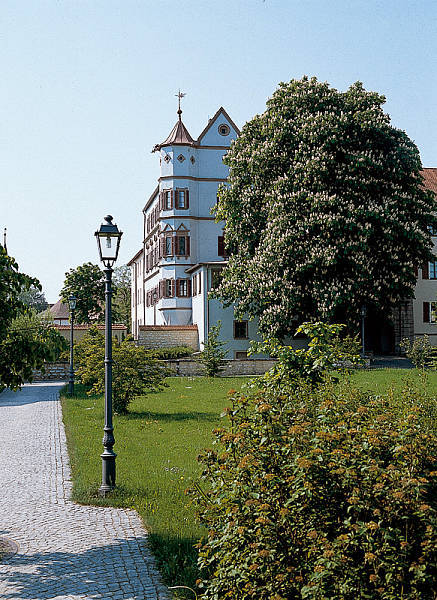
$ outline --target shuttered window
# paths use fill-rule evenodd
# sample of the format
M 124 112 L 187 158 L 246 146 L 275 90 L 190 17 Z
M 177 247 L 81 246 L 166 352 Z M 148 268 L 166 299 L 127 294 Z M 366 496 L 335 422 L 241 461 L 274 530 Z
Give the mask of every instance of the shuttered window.
M 187 189 L 176 189 L 175 194 L 175 208 L 178 209 L 188 209 L 189 207 L 189 190 Z

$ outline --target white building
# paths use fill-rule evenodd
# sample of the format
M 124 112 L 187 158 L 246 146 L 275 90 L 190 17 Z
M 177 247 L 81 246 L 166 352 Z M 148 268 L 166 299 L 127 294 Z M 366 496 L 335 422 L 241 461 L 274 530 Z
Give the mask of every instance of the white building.
M 241 358 L 246 355 L 250 339 L 256 339 L 256 325 L 247 321 L 235 322 L 232 308 L 224 309 L 218 301 L 209 299 L 208 294 L 220 270 L 227 261 L 223 240 L 223 224 L 215 222 L 211 209 L 216 204 L 218 188 L 227 181 L 228 169 L 223 163 L 223 157 L 240 131 L 223 108 L 219 109 L 196 140 L 192 138 L 182 121 L 179 107 L 177 122 L 165 141 L 153 147 L 160 159 L 160 175 L 157 186 L 143 209 L 144 223 L 143 246 L 129 263 L 132 270 L 132 331 L 135 338 L 143 341 L 147 333 L 158 332 L 162 344 L 166 334 L 172 346 L 181 341 L 180 332 L 186 331 L 192 345 L 201 349 L 210 325 L 222 321 L 221 337 L 228 342 L 228 357 Z

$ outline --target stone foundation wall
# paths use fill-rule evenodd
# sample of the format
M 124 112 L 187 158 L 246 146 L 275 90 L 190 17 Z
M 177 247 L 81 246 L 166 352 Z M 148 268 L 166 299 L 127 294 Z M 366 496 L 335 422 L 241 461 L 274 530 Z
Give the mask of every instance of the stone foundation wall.
M 199 347 L 198 330 L 196 325 L 190 325 L 186 326 L 139 326 L 138 345 L 148 348 L 157 348 L 177 346 L 188 346 L 197 351 Z
M 257 375 L 261 375 L 273 367 L 276 361 L 269 359 L 232 359 L 225 361 L 225 370 L 220 374 L 224 376 Z M 192 359 L 165 360 L 166 365 L 173 371 L 175 375 L 182 376 L 200 376 L 204 375 L 204 368 L 202 364 Z
M 53 363 L 45 363 L 45 373 L 36 369 L 33 373 L 33 382 L 56 381 L 68 381 L 69 377 L 69 362 L 55 362 Z

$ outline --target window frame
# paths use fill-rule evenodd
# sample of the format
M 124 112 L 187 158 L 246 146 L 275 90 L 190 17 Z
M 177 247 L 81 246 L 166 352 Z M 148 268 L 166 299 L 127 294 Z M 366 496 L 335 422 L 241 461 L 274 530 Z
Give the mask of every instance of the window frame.
M 234 318 L 233 325 L 233 338 L 236 339 L 247 339 L 249 338 L 248 325 L 248 321 L 246 320 L 235 320 Z M 245 335 L 237 335 L 237 328 L 241 326 L 243 326 L 245 331 Z

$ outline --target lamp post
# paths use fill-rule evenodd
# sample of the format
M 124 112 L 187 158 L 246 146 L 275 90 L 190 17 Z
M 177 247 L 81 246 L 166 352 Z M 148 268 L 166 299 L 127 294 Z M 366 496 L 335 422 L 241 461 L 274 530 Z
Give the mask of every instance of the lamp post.
M 115 488 L 116 477 L 115 461 L 116 455 L 113 450 L 114 441 L 112 418 L 112 301 L 112 281 L 113 265 L 117 259 L 122 234 L 112 222 L 113 216 L 107 215 L 99 230 L 95 232 L 98 246 L 100 259 L 105 266 L 105 382 L 105 418 L 103 443 L 104 449 L 101 455 L 102 461 L 102 483 L 99 489 L 99 495 L 104 496 Z
M 361 330 L 362 350 L 362 358 L 366 357 L 365 356 L 365 319 L 367 314 L 367 310 L 365 305 L 363 305 L 362 304 L 360 313 L 361 317 Z
M 68 298 L 68 302 L 70 310 L 70 358 L 69 381 L 69 390 L 68 392 L 71 397 L 74 393 L 74 377 L 73 354 L 73 344 L 74 322 L 74 311 L 76 307 L 77 299 L 72 293 Z

